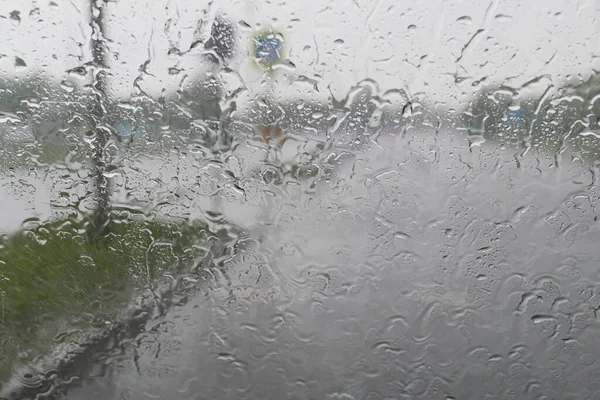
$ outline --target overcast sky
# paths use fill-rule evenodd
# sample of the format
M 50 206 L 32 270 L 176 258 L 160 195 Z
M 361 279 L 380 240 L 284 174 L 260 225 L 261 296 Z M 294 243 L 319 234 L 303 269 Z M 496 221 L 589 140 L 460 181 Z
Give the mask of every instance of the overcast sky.
M 170 48 L 189 49 L 201 19 L 209 20 L 220 11 L 236 22 L 244 21 L 251 26 L 273 25 L 285 33 L 288 58 L 297 66 L 293 73 L 319 79 L 322 88 L 329 85 L 336 96 L 345 94 L 349 87 L 366 78 L 374 79 L 382 89 L 405 88 L 412 93 L 425 92 L 438 101 L 450 104 L 477 88 L 478 84 L 505 81 L 515 86 L 546 73 L 558 84 L 569 74 L 588 74 L 592 68 L 600 69 L 600 3 L 596 0 L 501 0 L 497 1 L 453 0 L 425 0 L 420 2 L 401 0 L 268 1 L 263 0 L 121 0 L 109 3 L 108 32 L 111 56 L 111 91 L 125 98 L 134 91 L 134 80 L 140 76 L 140 65 L 149 60 L 141 87 L 153 95 L 174 89 L 184 76 L 198 74 L 201 68 L 199 49 L 177 58 L 167 55 Z M 89 61 L 89 41 L 88 6 L 85 0 L 3 0 L 0 4 L 0 74 L 21 75 L 41 70 L 58 78 L 65 77 L 65 71 Z M 247 85 L 258 91 L 258 73 L 250 65 L 247 49 L 251 30 L 240 27 L 240 53 L 233 66 Z M 169 74 L 170 67 L 182 70 L 177 74 Z M 17 57 L 26 63 L 22 66 Z

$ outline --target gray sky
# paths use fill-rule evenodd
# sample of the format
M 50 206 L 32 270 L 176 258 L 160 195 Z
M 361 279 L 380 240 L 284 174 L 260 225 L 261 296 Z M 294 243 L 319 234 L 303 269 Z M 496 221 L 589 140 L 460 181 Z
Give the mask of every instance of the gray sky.
M 192 75 L 202 72 L 199 51 L 193 51 L 181 57 L 168 57 L 169 47 L 176 46 L 183 50 L 189 49 L 200 19 L 213 17 L 218 10 L 237 22 L 243 20 L 252 26 L 274 25 L 285 33 L 289 59 L 297 66 L 295 72 L 283 71 L 279 74 L 302 74 L 320 80 L 322 89 L 329 85 L 336 96 L 344 95 L 352 85 L 365 78 L 375 79 L 382 89 L 408 88 L 410 93 L 425 92 L 437 101 L 451 105 L 478 87 L 478 82 L 490 83 L 506 80 L 516 86 L 543 74 L 548 74 L 558 83 L 569 74 L 588 73 L 593 68 L 600 69 L 599 1 L 591 0 L 557 0 L 519 1 L 515 0 L 469 1 L 344 0 L 299 2 L 254 0 L 214 0 L 210 8 L 207 0 L 122 0 L 109 3 L 109 32 L 111 56 L 111 88 L 117 95 L 126 97 L 134 91 L 133 85 L 142 64 L 150 59 L 141 87 L 151 95 L 176 86 L 185 74 Z M 0 74 L 20 75 L 42 69 L 57 78 L 64 77 L 65 71 L 89 60 L 89 29 L 86 0 L 5 0 L 0 3 L 0 39 L 1 44 Z M 261 91 L 260 74 L 252 67 L 247 50 L 251 31 L 240 28 L 241 51 L 233 66 L 252 92 Z M 26 61 L 27 68 L 15 66 L 15 56 Z M 284 96 L 298 88 L 281 86 L 280 91 Z M 176 75 L 168 74 L 172 66 L 183 71 Z M 10 16 L 17 10 L 20 22 Z

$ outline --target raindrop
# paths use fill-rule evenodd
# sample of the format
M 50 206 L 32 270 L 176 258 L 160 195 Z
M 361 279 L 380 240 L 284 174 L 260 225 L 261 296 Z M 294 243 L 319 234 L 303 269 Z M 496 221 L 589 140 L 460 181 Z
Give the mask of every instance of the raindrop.
M 292 72 L 296 70 L 296 65 L 292 62 L 289 60 L 284 60 L 282 61 L 277 63 L 272 66 L 273 70 L 279 69 L 283 69 Z
M 512 16 L 504 14 L 499 14 L 495 16 L 495 20 L 499 22 L 506 22 L 513 18 L 512 17 Z
M 87 74 L 87 70 L 85 67 L 81 66 L 74 68 L 67 71 L 68 74 L 71 75 L 78 77 L 85 77 Z
M 600 132 L 593 131 L 591 130 L 587 130 L 589 131 L 584 131 L 579 134 L 580 136 L 585 137 L 591 136 L 592 137 L 600 139 Z
M 75 89 L 73 83 L 66 80 L 63 80 L 61 83 L 61 88 L 67 92 L 68 93 L 72 93 L 74 90 Z
M 459 18 L 458 17 L 457 22 L 467 25 L 470 25 L 472 22 L 472 18 L 469 16 L 463 16 Z
M 402 117 L 406 119 L 411 117 L 413 113 L 413 110 L 412 103 L 408 102 L 403 108 L 402 113 Z
M 22 58 L 18 57 L 15 57 L 15 66 L 18 67 L 27 67 L 26 63 L 25 62 Z
M 0 123 L 4 123 L 8 122 L 13 123 L 17 123 L 21 121 L 19 117 L 17 115 L 9 113 L 4 112 L 0 112 Z
M 15 10 L 10 13 L 10 17 L 11 19 L 16 21 L 20 23 L 21 22 L 20 13 L 19 11 Z

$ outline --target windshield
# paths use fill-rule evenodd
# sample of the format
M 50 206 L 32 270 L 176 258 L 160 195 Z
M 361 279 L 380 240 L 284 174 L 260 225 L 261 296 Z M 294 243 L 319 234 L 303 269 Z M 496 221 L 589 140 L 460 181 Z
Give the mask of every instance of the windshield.
M 563 1 L 375 1 L 275 2 L 259 0 L 73 0 L 69 1 L 7 0 L 0 4 L 0 367 L 0 399 L 281 399 L 600 399 L 598 330 L 600 241 L 598 171 L 600 155 L 600 48 L 597 4 L 593 0 Z

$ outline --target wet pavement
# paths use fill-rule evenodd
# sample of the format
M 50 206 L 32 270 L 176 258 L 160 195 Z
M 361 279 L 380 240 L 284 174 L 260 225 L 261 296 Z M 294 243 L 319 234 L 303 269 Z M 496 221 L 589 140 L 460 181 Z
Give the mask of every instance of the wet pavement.
M 596 398 L 599 353 L 597 311 L 600 307 L 597 266 L 600 258 L 597 216 L 599 194 L 592 169 L 565 154 L 557 168 L 554 155 L 529 155 L 521 157 L 485 144 L 471 147 L 464 133 L 448 130 L 445 135 L 410 131 L 402 137 L 383 135 L 360 152 L 332 148 L 323 160 L 345 159 L 325 177 L 300 183 L 291 180 L 274 187 L 270 207 L 248 205 L 248 197 L 228 197 L 216 205 L 247 233 L 233 245 L 230 254 L 217 259 L 216 266 L 201 276 L 190 277 L 179 302 L 165 315 L 149 320 L 141 334 L 97 356 L 90 368 L 90 379 L 81 380 L 65 399 L 264 399 L 268 398 L 385 399 L 507 399 Z

